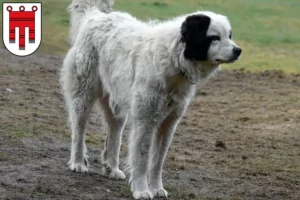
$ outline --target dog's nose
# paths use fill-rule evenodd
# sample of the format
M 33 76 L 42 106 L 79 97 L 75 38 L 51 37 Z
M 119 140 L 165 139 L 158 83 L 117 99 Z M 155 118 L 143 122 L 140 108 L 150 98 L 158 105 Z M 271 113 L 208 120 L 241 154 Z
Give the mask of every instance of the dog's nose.
M 237 57 L 241 55 L 242 51 L 242 49 L 238 47 L 234 47 L 233 50 L 234 55 L 237 56 Z

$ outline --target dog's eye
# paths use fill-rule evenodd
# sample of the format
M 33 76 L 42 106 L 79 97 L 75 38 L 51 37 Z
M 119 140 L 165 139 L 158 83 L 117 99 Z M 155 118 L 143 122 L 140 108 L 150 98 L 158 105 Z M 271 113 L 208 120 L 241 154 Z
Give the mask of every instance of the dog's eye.
M 229 38 L 232 39 L 232 32 L 230 30 L 230 33 Z
M 211 36 L 211 40 L 214 41 L 219 41 L 220 39 L 220 37 L 218 36 Z

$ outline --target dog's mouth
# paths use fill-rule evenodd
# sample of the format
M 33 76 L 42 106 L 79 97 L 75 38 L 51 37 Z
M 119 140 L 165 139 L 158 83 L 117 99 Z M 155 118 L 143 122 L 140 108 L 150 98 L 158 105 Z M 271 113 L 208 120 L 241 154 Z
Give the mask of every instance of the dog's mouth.
M 215 60 L 216 62 L 221 64 L 225 63 L 229 64 L 227 63 L 233 63 L 239 59 L 239 55 L 238 57 L 236 57 L 235 56 L 227 60 L 221 59 L 217 59 Z
M 224 63 L 224 60 L 218 59 L 214 60 L 219 63 Z
M 220 59 L 216 59 L 215 61 L 220 64 L 227 63 L 232 63 L 236 60 L 226 60 Z

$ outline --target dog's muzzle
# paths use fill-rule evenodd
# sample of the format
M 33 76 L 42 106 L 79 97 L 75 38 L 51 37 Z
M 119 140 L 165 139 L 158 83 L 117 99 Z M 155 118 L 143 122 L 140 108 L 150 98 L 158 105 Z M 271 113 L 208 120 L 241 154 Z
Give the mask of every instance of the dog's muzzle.
M 230 60 L 230 61 L 234 62 L 234 61 L 238 60 L 242 52 L 242 49 L 238 47 L 234 47 L 233 50 L 233 54 Z

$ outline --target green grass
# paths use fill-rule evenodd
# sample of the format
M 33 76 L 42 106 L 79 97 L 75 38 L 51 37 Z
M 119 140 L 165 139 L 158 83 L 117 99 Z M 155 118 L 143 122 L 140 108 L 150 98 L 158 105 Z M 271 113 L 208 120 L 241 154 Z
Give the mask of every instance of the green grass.
M 300 73 L 300 67 L 298 62 L 300 55 L 300 4 L 299 0 L 290 0 L 286 1 L 278 0 L 188 0 L 184 1 L 180 0 L 116 0 L 114 9 L 128 12 L 143 20 L 154 19 L 167 19 L 175 16 L 200 10 L 211 10 L 228 16 L 231 22 L 233 29 L 233 36 L 236 42 L 243 48 L 244 52 L 241 60 L 235 64 L 231 65 L 225 65 L 224 68 L 229 69 L 238 68 L 242 67 L 254 71 L 268 69 L 279 69 L 288 72 Z M 43 0 L 43 31 L 43 40 L 39 52 L 47 54 L 64 55 L 68 48 L 66 41 L 68 34 L 68 29 L 69 17 L 66 8 L 70 1 L 68 0 Z M 18 2 L 23 0 L 11 0 Z
M 4 152 L 0 152 L 0 161 L 2 161 L 6 160 L 7 157 L 5 153 Z
M 131 190 L 129 186 L 127 185 L 121 185 L 117 188 L 118 190 L 116 191 L 116 195 L 119 197 L 130 196 L 131 194 Z

